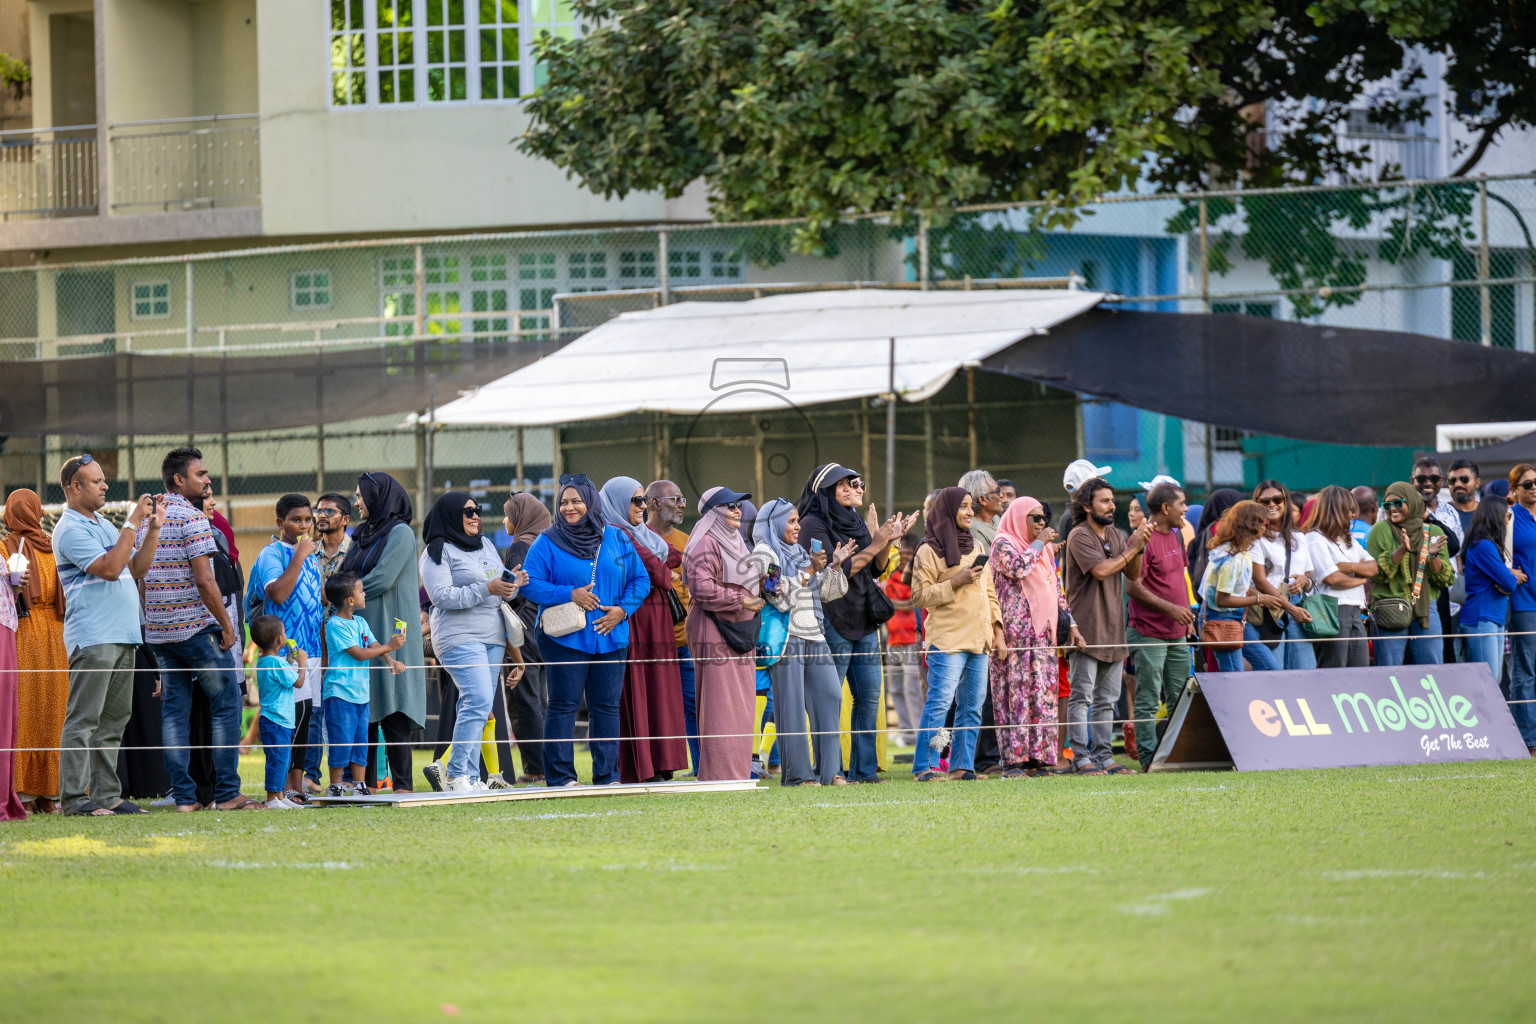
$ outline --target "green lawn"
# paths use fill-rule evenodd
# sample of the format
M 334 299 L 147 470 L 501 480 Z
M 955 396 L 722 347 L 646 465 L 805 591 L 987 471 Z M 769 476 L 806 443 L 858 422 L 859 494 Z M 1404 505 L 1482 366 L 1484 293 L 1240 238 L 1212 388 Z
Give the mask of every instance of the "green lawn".
M 893 784 L 670 798 L 633 797 L 397 810 L 358 809 L 38 820 L 0 828 L 0 1020 L 313 1020 L 323 1022 L 462 1019 L 522 1021 L 977 1021 L 1530 1020 L 1536 1015 L 1536 764 L 1526 762 L 1326 771 L 913 784 L 901 773 Z

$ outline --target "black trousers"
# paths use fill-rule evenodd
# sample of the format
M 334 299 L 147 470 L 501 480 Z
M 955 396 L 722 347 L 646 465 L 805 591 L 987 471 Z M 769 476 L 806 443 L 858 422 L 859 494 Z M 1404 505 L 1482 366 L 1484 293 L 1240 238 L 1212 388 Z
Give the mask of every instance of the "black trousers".
M 508 711 L 511 717 L 511 730 L 522 756 L 522 774 L 541 776 L 545 774 L 544 763 L 543 725 L 548 701 L 545 668 L 541 665 L 527 665 L 522 678 L 515 689 L 506 692 Z M 511 761 L 507 753 L 502 753 L 504 771 L 511 772 Z M 498 738 L 501 734 L 503 716 L 498 712 Z M 525 647 L 525 660 L 529 655 Z
M 368 733 L 370 749 L 376 747 L 381 737 L 386 745 L 386 757 L 393 786 L 396 791 L 409 791 L 414 789 L 411 739 L 415 728 L 410 719 L 402 712 L 392 712 L 379 721 L 370 724 Z M 366 784 L 371 788 L 377 785 L 376 759 L 370 750 L 366 775 Z

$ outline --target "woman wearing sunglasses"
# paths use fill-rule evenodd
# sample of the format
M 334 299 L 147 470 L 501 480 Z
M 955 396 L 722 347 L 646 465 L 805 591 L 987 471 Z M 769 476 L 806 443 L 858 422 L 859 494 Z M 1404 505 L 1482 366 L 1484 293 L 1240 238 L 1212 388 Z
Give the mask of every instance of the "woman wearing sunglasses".
M 431 603 L 430 631 L 442 668 L 452 676 L 458 695 L 444 788 L 452 792 L 488 788 L 480 779 L 480 745 L 485 728 L 492 715 L 504 652 L 513 660 L 521 660 L 519 648 L 511 646 L 501 610 L 502 601 L 514 598 L 526 575 L 520 572 L 510 580 L 503 578 L 502 560 L 491 538 L 482 531 L 480 506 L 469 494 L 451 490 L 438 499 L 423 522 L 424 551 L 417 563 L 421 581 Z M 489 780 L 490 788 L 511 788 L 498 771 Z
M 1406 651 L 1410 648 L 1416 666 L 1443 663 L 1442 622 L 1435 606 L 1439 594 L 1455 580 L 1455 569 L 1446 550 L 1447 536 L 1441 525 L 1426 520 L 1426 506 L 1418 491 L 1406 480 L 1389 485 L 1382 503 L 1383 517 L 1371 528 L 1365 547 L 1381 568 L 1372 585 L 1372 613 L 1376 628 L 1375 653 L 1378 666 L 1404 665 Z
M 529 579 L 523 590 L 541 609 L 535 640 L 545 664 L 548 700 L 544 730 L 546 784 L 550 787 L 577 785 L 572 739 L 578 706 L 585 696 L 588 712 L 593 785 L 618 784 L 619 705 L 630 642 L 629 620 L 647 596 L 651 583 L 632 542 L 619 527 L 606 523 L 597 489 L 584 474 L 561 476 L 553 524 L 531 545 L 523 565 Z
M 1292 600 L 1312 589 L 1310 550 L 1296 526 L 1297 513 L 1288 488 L 1279 480 L 1264 480 L 1254 490 L 1251 498 L 1265 509 L 1268 524 L 1266 533 L 1255 543 L 1253 583 L 1258 592 L 1281 597 L 1282 606 L 1278 614 L 1262 608 L 1249 615 L 1245 636 L 1251 628 L 1256 638 L 1268 645 L 1282 640 L 1276 653 L 1281 667 L 1288 670 L 1316 668 L 1316 659 L 1312 646 L 1302 629 L 1302 624 L 1309 622 L 1312 616 Z
M 1522 569 L 1511 570 L 1506 564 L 1506 536 L 1515 512 L 1502 498 L 1491 496 L 1482 500 L 1473 514 L 1465 535 L 1465 579 L 1466 599 L 1461 608 L 1458 631 L 1463 638 L 1466 661 L 1482 661 L 1488 664 L 1496 682 L 1501 678 L 1504 655 L 1504 637 L 1511 596 L 1528 578 Z
M 1536 630 L 1536 584 L 1521 582 L 1510 599 L 1509 630 L 1511 634 L 1510 697 L 1512 701 L 1528 701 L 1536 699 Z M 1536 574 L 1536 466 L 1522 463 L 1513 468 L 1508 476 L 1512 520 L 1510 537 L 1514 568 L 1528 577 Z M 1536 704 L 1515 702 L 1511 706 L 1523 739 L 1536 756 Z

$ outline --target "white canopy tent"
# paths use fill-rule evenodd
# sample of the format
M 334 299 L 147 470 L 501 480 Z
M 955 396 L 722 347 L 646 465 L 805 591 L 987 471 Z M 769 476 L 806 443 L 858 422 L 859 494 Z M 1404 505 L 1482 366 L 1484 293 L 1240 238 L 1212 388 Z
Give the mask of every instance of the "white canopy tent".
M 688 302 L 620 315 L 538 362 L 480 387 L 435 410 L 435 422 L 446 424 L 548 425 L 611 417 L 642 411 L 678 413 L 744 412 L 861 398 L 892 391 L 915 403 L 934 395 L 962 367 L 975 364 L 1026 337 L 1043 332 L 1096 306 L 1106 295 L 1087 291 L 1022 289 L 1007 291 L 930 291 L 857 290 L 787 294 L 742 302 Z

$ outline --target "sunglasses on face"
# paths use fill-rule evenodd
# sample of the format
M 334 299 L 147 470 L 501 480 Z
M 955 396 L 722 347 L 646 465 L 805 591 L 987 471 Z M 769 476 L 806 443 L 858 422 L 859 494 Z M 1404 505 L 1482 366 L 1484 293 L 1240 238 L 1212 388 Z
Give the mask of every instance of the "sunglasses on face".
M 317 518 L 328 518 L 332 516 L 337 516 L 342 515 L 340 510 L 332 508 L 320 508 L 315 510 L 313 514 Z
M 717 507 L 730 511 L 740 512 L 741 508 L 741 504 L 738 502 L 728 502 Z
M 847 481 L 850 488 L 856 490 L 865 490 L 865 482 L 858 478 L 852 478 Z
M 467 507 L 463 509 L 463 517 L 479 519 L 481 516 L 481 511 L 477 508 Z
M 1421 485 L 1428 484 L 1439 485 L 1443 478 L 1437 474 L 1418 474 L 1413 477 L 1414 482 Z
M 655 499 L 659 504 L 680 507 L 686 504 L 686 500 L 682 495 L 672 496 L 659 497 Z M 641 501 L 644 499 L 632 499 L 632 501 Z
M 1038 525 L 1044 525 L 1047 521 L 1046 517 L 1043 515 L 1032 514 L 1026 517 L 1029 521 Z
M 1536 489 L 1536 479 L 1528 479 L 1520 482 L 1516 485 L 1521 489 L 1526 490 Z
M 643 508 L 645 504 L 645 500 L 643 496 L 635 496 L 630 499 L 630 505 L 639 508 Z
M 1283 496 L 1274 495 L 1258 498 L 1260 503 L 1267 506 L 1279 507 L 1284 505 L 1286 500 Z
M 1448 482 L 1452 485 L 1470 485 L 1473 481 L 1472 476 L 1454 476 L 1449 478 Z
M 1381 503 L 1381 508 L 1388 511 L 1400 510 L 1404 508 L 1406 503 L 1401 499 L 1392 499 Z

